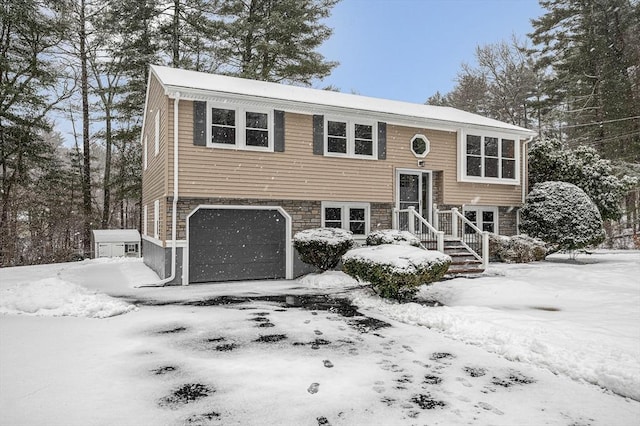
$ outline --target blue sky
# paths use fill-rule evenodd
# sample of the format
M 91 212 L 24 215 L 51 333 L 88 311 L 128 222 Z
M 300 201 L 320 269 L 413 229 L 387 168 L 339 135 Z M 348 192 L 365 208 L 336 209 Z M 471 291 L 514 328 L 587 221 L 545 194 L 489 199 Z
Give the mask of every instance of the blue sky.
M 514 34 L 523 40 L 531 30 L 530 20 L 543 15 L 544 11 L 539 5 L 537 0 L 343 0 L 335 6 L 327 24 L 335 30 L 332 37 L 322 45 L 320 51 L 327 59 L 340 62 L 329 77 L 313 86 L 320 88 L 331 84 L 346 92 L 353 91 L 361 95 L 421 103 L 437 91 L 444 94 L 453 88 L 456 76 L 463 62 L 473 63 L 476 46 L 507 40 Z

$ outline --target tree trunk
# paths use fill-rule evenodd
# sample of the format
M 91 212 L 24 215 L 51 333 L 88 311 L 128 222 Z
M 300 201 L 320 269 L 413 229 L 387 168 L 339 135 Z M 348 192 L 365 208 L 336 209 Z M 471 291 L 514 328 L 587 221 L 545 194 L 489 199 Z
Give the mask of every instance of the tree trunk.
M 180 0 L 174 0 L 174 8 L 173 23 L 172 56 L 172 66 L 177 68 L 179 65 L 179 53 L 180 43 L 179 39 L 180 31 Z
M 83 176 L 82 180 L 83 200 L 83 248 L 85 255 L 89 255 L 91 250 L 90 238 L 91 236 L 92 215 L 91 192 L 91 164 L 89 130 L 88 78 L 87 65 L 88 61 L 86 43 L 87 40 L 85 14 L 86 3 L 85 0 L 81 0 L 80 4 L 79 19 L 80 23 L 79 34 L 79 51 L 81 70 L 81 86 L 83 129 Z
M 110 178 L 111 169 L 112 147 L 112 126 L 111 111 L 109 103 L 105 102 L 105 149 L 106 147 L 105 160 L 104 178 L 103 187 L 103 210 L 101 226 L 102 229 L 106 229 L 109 227 L 110 217 L 110 185 L 111 187 Z

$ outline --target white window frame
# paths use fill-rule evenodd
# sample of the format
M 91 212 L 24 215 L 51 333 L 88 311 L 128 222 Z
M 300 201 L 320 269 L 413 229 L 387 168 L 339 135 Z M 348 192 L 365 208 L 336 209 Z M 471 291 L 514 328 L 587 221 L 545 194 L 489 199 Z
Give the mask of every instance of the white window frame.
M 160 110 L 157 110 L 156 112 L 154 124 L 154 154 L 156 157 L 159 153 L 160 137 Z
M 481 220 L 483 212 L 487 211 L 491 211 L 494 215 L 494 234 L 499 234 L 499 208 L 496 206 L 474 205 L 463 205 L 463 209 L 462 213 L 464 216 L 467 212 L 474 211 L 476 212 L 476 226 L 482 231 L 483 229 L 482 225 L 484 221 Z
M 160 224 L 159 216 L 160 210 L 160 201 L 155 199 L 154 204 L 154 214 L 153 218 L 154 230 L 154 238 L 159 240 Z
M 520 136 L 511 134 L 499 133 L 493 133 L 485 131 L 475 130 L 464 131 L 460 130 L 458 133 L 458 181 L 474 183 L 485 183 L 511 185 L 519 185 L 521 182 L 521 174 L 520 151 L 521 149 Z M 471 176 L 467 175 L 467 135 L 479 136 L 481 139 L 481 151 L 480 155 L 481 163 L 481 176 Z M 498 177 L 484 177 L 485 152 L 485 137 L 493 137 L 498 138 Z M 514 160 L 514 178 L 502 178 L 502 139 L 514 140 L 514 158 L 509 160 Z
M 239 150 L 270 152 L 274 152 L 274 128 L 273 109 L 258 107 L 243 107 L 217 102 L 207 101 L 207 146 L 215 148 Z M 212 116 L 211 112 L 213 108 L 218 109 L 233 110 L 235 113 L 235 144 L 212 143 Z M 246 144 L 246 112 L 251 112 L 267 114 L 268 147 L 263 147 L 252 146 Z
M 354 234 L 354 239 L 365 239 L 370 232 L 370 225 L 371 221 L 370 216 L 370 203 L 356 202 L 343 202 L 323 201 L 321 204 L 321 226 L 325 228 L 325 208 L 341 208 L 341 229 L 351 231 L 349 226 L 350 222 L 349 212 L 351 208 L 364 209 L 365 213 L 365 234 Z
M 324 155 L 330 157 L 357 158 L 359 159 L 378 160 L 378 135 L 377 122 L 373 120 L 347 117 L 330 116 L 324 115 L 324 130 L 323 134 L 324 138 Z M 330 152 L 328 149 L 328 122 L 330 121 L 346 123 L 347 129 L 346 141 L 347 143 L 347 153 L 342 153 Z M 355 154 L 355 124 L 362 125 L 372 126 L 372 155 Z
M 143 207 L 143 235 L 149 236 L 148 235 L 148 207 L 149 206 L 145 205 Z
M 417 134 L 412 137 L 412 138 L 410 142 L 410 147 L 411 151 L 417 159 L 418 158 L 425 158 L 430 152 L 430 141 L 425 135 L 421 134 Z M 418 139 L 423 139 L 425 143 L 425 152 L 421 154 L 417 153 L 414 149 L 414 142 Z
M 148 138 L 146 134 L 145 135 L 143 145 L 143 170 L 147 170 L 148 164 Z

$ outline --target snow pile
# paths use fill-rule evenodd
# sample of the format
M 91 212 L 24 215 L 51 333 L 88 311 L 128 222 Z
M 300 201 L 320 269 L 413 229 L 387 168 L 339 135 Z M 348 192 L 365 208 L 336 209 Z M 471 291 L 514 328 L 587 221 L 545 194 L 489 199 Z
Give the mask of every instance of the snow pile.
M 371 232 L 367 237 L 366 242 L 367 245 L 396 244 L 401 245 L 408 245 L 418 247 L 421 245 L 420 239 L 408 231 L 390 230 L 380 230 Z
M 0 313 L 11 314 L 23 314 L 41 316 L 69 316 L 99 318 L 104 318 L 122 314 L 138 309 L 134 306 L 113 298 L 107 295 L 93 292 L 81 286 L 56 278 L 46 278 L 35 281 L 23 283 L 0 289 Z
M 317 242 L 321 242 L 328 245 L 339 245 L 345 243 L 343 242 L 353 240 L 352 233 L 340 228 L 314 228 L 297 232 L 294 236 L 294 242 L 304 243 Z
M 387 266 L 391 267 L 393 272 L 403 274 L 409 274 L 416 273 L 432 265 L 443 264 L 452 261 L 449 256 L 439 252 L 420 249 L 412 246 L 396 245 L 384 244 L 386 245 L 372 246 L 352 249 L 343 256 L 343 262 L 350 260 L 356 260 L 360 262 Z
M 313 288 L 328 289 L 343 289 L 358 286 L 359 284 L 355 279 L 340 271 L 326 271 L 322 273 L 314 273 L 306 275 L 297 281 L 302 285 Z

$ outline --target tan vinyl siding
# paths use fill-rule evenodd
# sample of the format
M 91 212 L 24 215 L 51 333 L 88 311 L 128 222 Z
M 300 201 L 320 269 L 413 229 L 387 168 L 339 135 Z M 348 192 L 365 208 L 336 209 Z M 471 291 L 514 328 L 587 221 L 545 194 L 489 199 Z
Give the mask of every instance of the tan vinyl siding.
M 431 141 L 431 150 L 422 169 L 443 172 L 443 200 L 445 204 L 481 204 L 506 206 L 519 204 L 521 197 L 521 186 L 459 183 L 456 178 L 457 156 L 457 136 L 455 132 L 438 131 L 390 125 L 387 126 L 387 160 L 371 160 L 327 157 L 313 154 L 312 143 L 312 115 L 285 113 L 285 152 L 261 152 L 193 146 L 193 102 L 180 100 L 179 115 L 180 197 L 209 197 L 290 200 L 352 201 L 394 203 L 394 188 L 395 172 L 397 168 L 417 169 L 417 159 L 410 150 L 410 140 L 416 134 L 424 134 Z M 173 156 L 170 148 L 167 157 L 167 194 L 172 192 Z M 173 100 L 168 103 L 169 116 L 167 130 L 169 135 L 173 135 Z
M 143 197 L 142 204 L 148 206 L 148 217 L 149 235 L 153 237 L 153 205 L 155 200 L 160 199 L 160 233 L 161 239 L 164 234 L 166 220 L 163 216 L 165 199 L 167 192 L 167 134 L 167 111 L 168 97 L 164 94 L 164 90 L 153 74 L 150 80 L 149 95 L 142 138 L 147 137 L 147 169 L 143 171 L 142 177 Z M 159 152 L 155 155 L 155 119 L 157 111 L 160 111 L 160 125 Z
M 457 132 L 438 131 L 390 125 L 387 129 L 387 160 L 393 162 L 394 167 L 438 171 L 443 171 L 443 203 L 447 205 L 477 204 L 482 205 L 511 206 L 520 204 L 522 189 L 520 185 L 507 185 L 468 183 L 457 182 Z M 423 134 L 429 139 L 431 146 L 430 152 L 425 159 L 425 168 L 417 168 L 417 159 L 410 150 L 410 140 L 417 134 Z
M 287 113 L 285 117 L 285 152 L 261 152 L 193 146 L 193 102 L 180 102 L 180 115 L 179 132 L 181 141 L 179 155 L 181 173 L 179 187 L 180 197 L 216 197 L 265 199 L 388 202 L 392 201 L 392 182 L 393 170 L 391 162 L 324 157 L 312 154 L 312 116 Z M 169 192 L 173 186 L 169 181 Z M 173 170 L 170 163 L 169 174 Z

